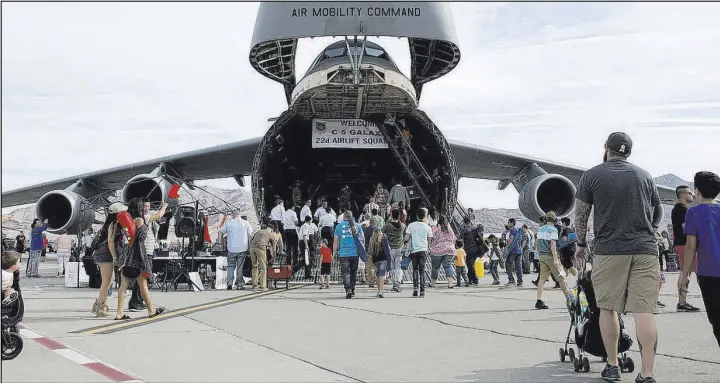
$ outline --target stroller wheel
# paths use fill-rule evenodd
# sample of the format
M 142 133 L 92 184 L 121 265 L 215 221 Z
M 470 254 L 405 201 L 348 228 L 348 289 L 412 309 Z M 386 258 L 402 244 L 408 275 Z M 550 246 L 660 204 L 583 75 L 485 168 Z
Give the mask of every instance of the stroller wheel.
M 625 363 L 625 370 L 630 373 L 632 373 L 634 370 L 634 361 L 629 357 L 624 358 L 626 359 L 624 365 Z
M 587 357 L 584 357 L 582 360 L 582 366 L 585 373 L 588 373 L 590 370 L 590 366 L 589 361 Z
M 11 360 L 18 356 L 21 352 L 23 348 L 23 341 L 21 337 L 16 333 L 12 332 L 8 332 L 2 335 L 2 347 L 1 360 Z
M 578 372 L 580 372 L 581 368 L 581 363 L 579 359 L 574 359 L 573 362 L 574 371 L 577 373 Z
M 575 356 L 575 352 L 573 348 L 570 348 L 568 351 L 568 353 L 570 361 L 574 361 L 576 359 Z
M 565 350 L 562 348 L 559 349 L 560 360 L 561 362 L 565 362 L 566 356 Z

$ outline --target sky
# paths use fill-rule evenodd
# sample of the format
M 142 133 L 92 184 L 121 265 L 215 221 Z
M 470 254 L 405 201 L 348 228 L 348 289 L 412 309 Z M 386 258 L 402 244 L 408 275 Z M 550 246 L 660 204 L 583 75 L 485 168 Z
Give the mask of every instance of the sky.
M 689 181 L 697 170 L 720 172 L 720 70 L 720 50 L 715 49 L 720 38 L 720 3 L 542 3 L 451 3 L 462 55 L 457 69 L 424 87 L 420 106 L 449 138 L 590 168 L 601 161 L 604 141 L 611 131 L 626 131 L 635 141 L 631 160 L 656 176 L 673 173 Z M 287 108 L 281 86 L 252 70 L 248 58 L 258 3 L 18 3 L 2 3 L 2 191 L 87 172 L 263 135 L 270 125 L 267 121 Z M 517 193 L 511 188 L 498 192 L 496 182 L 462 179 L 458 198 L 468 207 L 517 208 Z M 296 63 L 299 78 L 331 38 L 300 40 Z M 410 58 L 406 39 L 372 38 L 386 48 L 404 73 L 409 76 Z M 226 179 L 198 183 L 236 189 L 235 181 Z M 130 136 L 133 150 L 127 151 Z

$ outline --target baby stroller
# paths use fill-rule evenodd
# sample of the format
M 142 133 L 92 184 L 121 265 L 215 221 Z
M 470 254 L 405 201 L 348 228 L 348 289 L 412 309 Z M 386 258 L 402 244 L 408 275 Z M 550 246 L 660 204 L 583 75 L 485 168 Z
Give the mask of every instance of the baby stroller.
M 600 310 L 597 306 L 591 279 L 591 271 L 585 276 L 578 279 L 577 287 L 575 293 L 576 300 L 569 308 L 571 323 L 564 347 L 559 350 L 561 362 L 565 362 L 566 355 L 573 364 L 574 372 L 590 372 L 589 359 L 583 355 L 587 353 L 599 357 L 604 361 L 608 360 L 601 334 L 599 322 Z M 634 361 L 626 353 L 633 344 L 633 340 L 627 332 L 622 319 L 618 313 L 621 333 L 618 344 L 618 361 L 620 369 L 624 372 L 634 372 Z M 577 356 L 573 348 L 568 349 L 571 334 L 574 328 L 575 344 L 578 349 Z
M 0 328 L 1 342 L 2 342 L 1 355 L 1 360 L 9 360 L 13 359 L 19 355 L 23 348 L 23 341 L 18 332 L 17 324 L 24 318 L 24 304 L 22 298 L 18 292 L 14 291 L 2 301 L 1 311 L 2 315 Z

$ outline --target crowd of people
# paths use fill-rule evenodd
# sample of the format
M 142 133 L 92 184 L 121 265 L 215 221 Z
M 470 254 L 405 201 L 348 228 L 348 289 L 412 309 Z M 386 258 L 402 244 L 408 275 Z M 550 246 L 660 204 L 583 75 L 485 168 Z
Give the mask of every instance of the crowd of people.
M 267 291 L 267 264 L 289 264 L 294 272 L 304 271 L 305 278 L 312 278 L 311 271 L 319 261 L 320 289 L 329 289 L 332 262 L 339 263 L 345 297 L 350 300 L 356 293 L 359 266 L 364 263 L 365 273 L 363 277 L 379 299 L 387 292 L 401 293 L 404 270 L 412 270 L 412 297 L 425 298 L 427 287 L 437 287 L 440 268 L 444 271 L 449 289 L 479 285 L 476 262 L 489 272 L 495 285 L 501 284 L 498 268 L 504 268 L 507 276 L 504 287 L 523 286 L 525 275 L 537 272 L 535 309 L 549 309 L 542 299 L 545 283 L 552 278 L 571 306 L 576 296 L 567 277 L 582 277 L 588 263 L 592 264 L 592 281 L 600 314 L 600 328 L 607 353 L 607 363 L 600 376 L 609 381 L 619 381 L 621 377 L 617 352 L 619 333 L 618 313 L 633 313 L 643 366 L 635 382 L 653 382 L 654 359 L 657 348 L 657 329 L 653 315 L 662 304 L 658 299 L 665 271 L 679 270 L 677 312 L 694 312 L 700 310 L 687 301 L 691 273 L 695 273 L 712 331 L 720 346 L 720 206 L 715 200 L 720 194 L 720 176 L 710 172 L 698 172 L 694 178 L 694 190 L 684 185 L 676 188 L 677 201 L 672 211 L 671 232 L 659 230 L 662 212 L 658 189 L 649 173 L 627 161 L 633 147 L 630 137 L 623 133 L 614 133 L 606 140 L 604 162 L 586 171 L 579 181 L 574 224 L 567 216 L 559 221 L 555 212 L 547 212 L 535 233 L 526 225 L 519 226 L 515 218 L 509 219 L 503 233 L 485 236 L 483 225 L 473 225 L 474 212 L 469 209 L 459 230 L 453 230 L 451 218 L 421 204 L 409 215 L 410 200 L 405 189 L 397 183 L 389 192 L 380 183 L 362 209 L 354 210 L 349 188 L 342 188 L 338 215 L 325 200 L 319 200 L 313 213 L 312 202 L 294 193 L 292 203 L 280 199 L 256 232 L 237 210 L 218 226 L 227 246 L 227 289 L 244 290 L 243 267 L 248 255 L 252 264 L 252 291 Z M 157 212 L 150 211 L 149 203 L 134 198 L 129 204 L 113 203 L 100 231 L 83 244 L 100 268 L 103 283 L 91 311 L 100 317 L 111 316 L 107 302 L 110 286 L 115 278 L 120 278 L 120 292 L 132 288 L 131 308 L 147 309 L 149 318 L 161 314 L 164 308 L 153 306 L 147 280 L 152 273 L 152 254 L 157 246 L 152 225 L 164 215 L 166 204 Z M 47 224 L 35 218 L 31 226 L 27 277 L 36 277 Z M 19 289 L 19 253 L 10 250 L 2 256 L 3 296 Z M 130 319 L 124 312 L 125 294 L 118 294 L 115 320 Z M 126 210 L 134 221 L 134 232 L 130 233 L 118 218 Z M 588 223 L 592 210 L 594 214 L 592 257 L 588 249 Z M 59 252 L 66 253 L 69 243 L 58 241 Z M 426 282 L 426 267 L 431 267 L 430 280 Z

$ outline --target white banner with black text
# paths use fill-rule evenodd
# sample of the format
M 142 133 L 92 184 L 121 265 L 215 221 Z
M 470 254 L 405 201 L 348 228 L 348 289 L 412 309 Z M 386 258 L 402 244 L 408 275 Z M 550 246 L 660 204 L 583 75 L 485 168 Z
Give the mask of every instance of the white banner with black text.
M 313 119 L 312 124 L 312 148 L 341 148 L 364 149 L 387 149 L 388 145 L 385 140 L 378 127 L 373 123 L 360 119 Z

